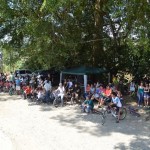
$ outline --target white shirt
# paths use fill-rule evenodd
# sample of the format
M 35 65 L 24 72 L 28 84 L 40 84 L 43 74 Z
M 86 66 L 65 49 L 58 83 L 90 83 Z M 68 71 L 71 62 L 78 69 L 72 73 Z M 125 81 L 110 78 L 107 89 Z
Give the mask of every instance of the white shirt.
M 39 91 L 37 95 L 38 99 L 42 98 L 43 96 L 43 92 L 41 91 Z
M 112 96 L 112 102 L 118 106 L 116 107 L 122 107 L 122 105 L 119 98 L 117 97 L 113 98 Z
M 65 88 L 63 87 L 58 87 L 57 91 L 58 89 L 60 93 L 60 94 L 64 94 Z
M 50 91 L 51 89 L 51 85 L 49 83 L 45 83 L 44 88 L 46 91 Z

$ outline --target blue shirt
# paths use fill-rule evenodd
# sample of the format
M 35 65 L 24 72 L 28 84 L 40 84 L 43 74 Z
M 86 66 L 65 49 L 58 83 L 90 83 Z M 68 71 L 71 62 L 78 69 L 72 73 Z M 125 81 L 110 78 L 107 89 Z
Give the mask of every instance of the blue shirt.
M 20 86 L 21 82 L 18 78 L 15 82 L 16 84 L 16 86 Z

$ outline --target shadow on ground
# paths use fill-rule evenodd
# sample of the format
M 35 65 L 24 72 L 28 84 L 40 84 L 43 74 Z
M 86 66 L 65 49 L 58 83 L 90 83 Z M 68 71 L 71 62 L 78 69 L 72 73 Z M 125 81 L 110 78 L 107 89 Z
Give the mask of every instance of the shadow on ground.
M 42 103 L 35 101 L 34 101 L 27 99 L 28 103 L 29 103 L 28 106 L 40 106 L 40 109 L 38 110 L 43 111 L 51 111 L 52 109 L 52 104 L 51 103 L 47 104 L 48 103 Z
M 100 116 L 96 114 L 90 114 L 88 115 L 84 113 L 81 113 L 79 106 L 67 106 L 63 108 L 54 108 L 52 105 L 42 104 L 37 105 L 35 102 L 29 101 L 28 102 L 28 106 L 38 106 L 40 111 L 47 112 L 51 111 L 55 111 L 54 115 L 51 113 L 50 121 L 51 120 L 58 122 L 61 126 L 65 126 L 67 127 L 76 129 L 78 133 L 86 133 L 92 136 L 101 137 L 107 137 L 117 133 L 123 135 L 128 135 L 133 137 L 128 146 L 123 143 L 120 143 L 114 146 L 114 149 L 123 150 L 129 149 L 132 150 L 149 150 L 150 148 L 150 123 L 149 121 L 145 122 L 143 118 L 141 117 L 138 118 L 129 114 L 128 114 L 126 119 L 119 122 L 121 123 L 117 124 L 115 123 L 115 119 L 110 115 L 108 115 L 106 119 L 106 123 L 102 126 Z M 22 99 L 16 96 L 15 96 L 3 95 L 5 96 L 0 96 L 0 102 L 6 101 L 9 100 L 19 100 Z
M 124 150 L 128 149 L 132 150 L 136 149 L 137 150 L 149 150 L 150 148 L 150 122 L 145 122 L 143 118 L 142 117 L 136 118 L 138 117 L 128 115 L 126 119 L 119 122 L 121 123 L 118 124 L 116 123 L 114 118 L 110 115 L 108 115 L 106 119 L 106 123 L 102 126 L 100 116 L 96 114 L 87 114 L 81 113 L 80 109 L 77 107 L 76 106 L 75 110 L 71 111 L 71 109 L 75 109 L 74 108 L 70 108 L 70 110 L 69 109 L 67 110 L 71 113 L 67 117 L 65 113 L 58 114 L 57 116 L 50 117 L 52 118 L 49 118 L 59 122 L 61 126 L 65 126 L 77 129 L 77 132 L 82 133 L 86 133 L 90 135 L 100 137 L 105 136 L 109 136 L 113 134 L 114 133 L 118 133 L 124 135 L 128 135 L 133 137 L 133 139 L 128 146 L 124 145 L 124 143 L 121 143 L 115 146 L 114 149 Z
M 20 96 L 13 95 L 11 96 L 5 93 L 1 93 L 0 96 L 0 102 L 11 100 L 12 100 L 16 101 L 14 100 L 20 100 L 21 99 Z

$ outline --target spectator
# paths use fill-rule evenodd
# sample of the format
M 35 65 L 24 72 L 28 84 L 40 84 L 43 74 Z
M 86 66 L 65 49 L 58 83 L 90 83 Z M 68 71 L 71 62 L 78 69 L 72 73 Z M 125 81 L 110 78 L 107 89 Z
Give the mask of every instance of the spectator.
M 111 97 L 112 90 L 109 85 L 106 87 L 106 89 L 105 93 L 107 97 Z
M 138 97 L 138 105 L 139 107 L 142 106 L 144 98 L 144 88 L 143 83 L 142 81 L 138 87 L 137 95 Z
M 87 84 L 86 91 L 87 95 L 89 95 L 90 94 L 90 90 L 91 88 L 90 84 Z
M 59 95 L 61 98 L 61 106 L 63 106 L 64 102 L 64 98 L 65 90 L 64 85 L 63 87 L 62 83 L 60 83 L 58 88 L 57 88 L 56 92 L 59 91 L 58 97 Z
M 51 86 L 51 85 L 48 80 L 45 80 L 44 88 L 45 90 L 45 96 L 46 102 L 48 102 L 50 98 L 50 92 L 52 87 Z
M 135 82 L 133 81 L 132 80 L 129 86 L 130 94 L 130 95 L 134 95 L 133 94 L 135 91 Z
M 29 97 L 30 99 L 31 95 L 31 90 L 32 92 L 31 86 L 27 86 L 24 91 L 24 99 L 25 99 Z
M 89 97 L 86 97 L 86 99 L 81 106 L 81 107 L 84 113 L 85 112 L 90 113 L 88 112 L 93 111 L 94 107 L 94 101 L 93 103 L 94 97 L 93 95 L 90 100 Z
M 78 100 L 78 99 L 81 95 L 81 90 L 79 86 L 78 87 L 77 83 L 75 83 L 75 87 L 74 85 L 72 96 L 71 100 L 72 104 L 74 99 Z
M 21 86 L 21 82 L 18 76 L 15 82 L 16 86 L 16 91 L 18 96 L 20 94 Z
M 95 92 L 95 88 L 93 84 L 91 84 L 90 90 L 90 94 L 92 94 L 92 96 Z
M 71 80 L 69 78 L 67 85 L 68 89 L 71 88 L 72 88 L 73 84 Z
M 148 102 L 149 104 L 148 100 L 149 102 L 149 96 L 150 88 L 147 82 L 146 85 L 144 88 L 144 102 L 145 106 L 143 107 L 148 107 Z
M 45 99 L 45 94 L 42 88 L 38 88 L 37 93 L 37 97 L 38 99 L 36 100 L 41 101 L 43 102 Z

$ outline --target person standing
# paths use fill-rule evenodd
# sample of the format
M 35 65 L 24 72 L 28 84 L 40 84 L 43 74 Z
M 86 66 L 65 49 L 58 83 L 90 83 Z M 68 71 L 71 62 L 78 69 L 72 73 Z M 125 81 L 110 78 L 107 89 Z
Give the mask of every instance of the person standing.
M 21 81 L 18 76 L 15 82 L 16 86 L 16 91 L 18 96 L 20 94 L 21 86 Z
M 138 87 L 137 95 L 138 97 L 138 105 L 139 107 L 142 106 L 144 99 L 144 86 L 142 81 Z
M 50 92 L 52 87 L 51 86 L 51 85 L 48 80 L 45 80 L 44 88 L 45 90 L 45 96 L 46 102 L 49 102 L 50 96 Z
M 135 85 L 134 81 L 131 81 L 130 86 L 129 84 L 130 95 L 132 96 L 134 94 L 135 90 Z
M 144 107 L 148 107 L 149 100 L 149 96 L 150 88 L 147 82 L 146 85 L 144 88 Z
M 11 72 L 9 76 L 9 80 L 10 82 L 14 82 L 15 80 L 15 78 L 12 72 Z

